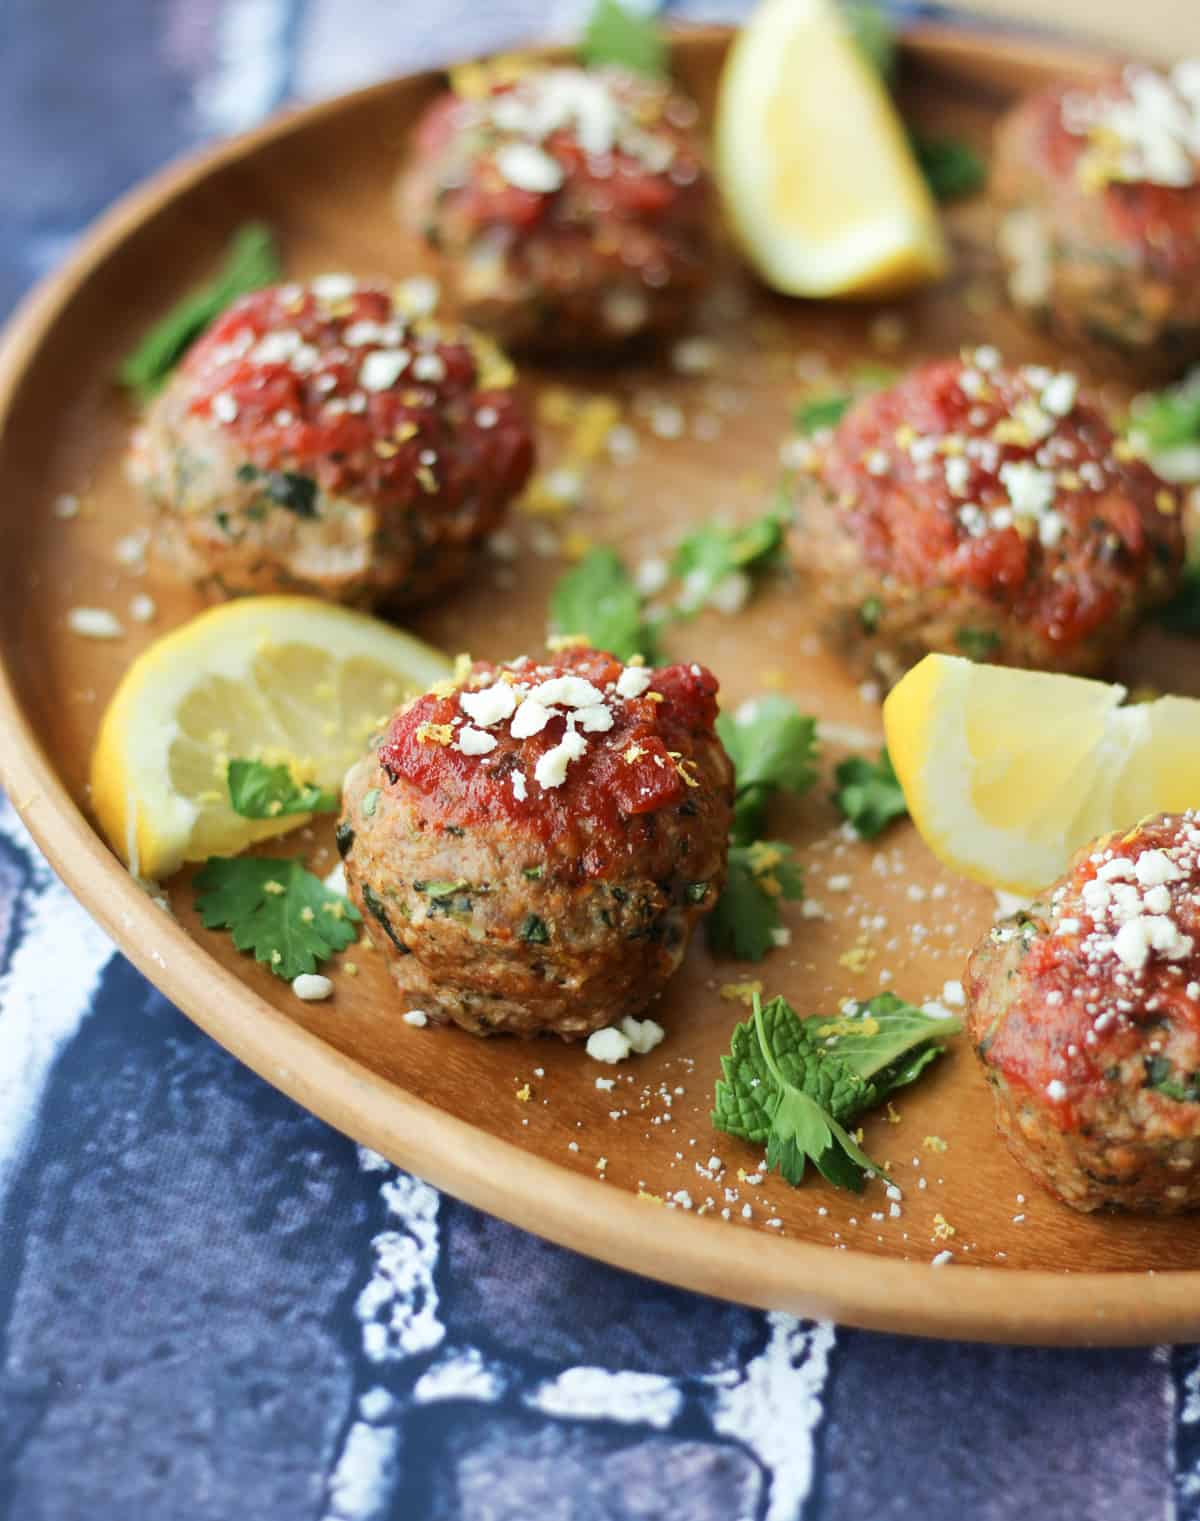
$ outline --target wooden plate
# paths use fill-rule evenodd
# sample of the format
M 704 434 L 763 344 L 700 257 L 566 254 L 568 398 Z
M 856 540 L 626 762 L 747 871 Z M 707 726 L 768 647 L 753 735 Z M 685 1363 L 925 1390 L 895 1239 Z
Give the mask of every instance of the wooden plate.
M 121 454 L 132 418 L 109 378 L 143 326 L 212 263 L 233 226 L 254 215 L 278 228 L 292 275 L 334 268 L 397 276 L 420 262 L 393 220 L 390 192 L 412 120 L 440 82 L 429 75 L 392 82 L 285 117 L 163 175 L 110 212 L 64 269 L 29 300 L 11 326 L 0 362 L 0 526 L 8 549 L 0 628 L 3 777 L 12 800 L 56 868 L 139 968 L 212 1035 L 267 1079 L 341 1129 L 462 1198 L 557 1241 L 639 1272 L 728 1298 L 890 1330 L 1002 1340 L 1125 1343 L 1200 1335 L 1200 1220 L 1082 1219 L 1041 1194 L 995 1140 L 986 1086 L 964 1042 L 865 1131 L 868 1149 L 892 1163 L 904 1197 L 896 1218 L 878 1183 L 857 1199 L 812 1182 L 795 1191 L 769 1176 L 754 1184 L 755 1152 L 711 1130 L 707 1117 L 719 1055 L 742 1008 L 719 996 L 722 985 L 757 977 L 807 1013 L 889 985 L 916 1001 L 938 994 L 995 912 L 990 894 L 941 872 L 906 824 L 874 848 L 841 839 L 824 785 L 774 825 L 801 846 L 820 919 L 789 913 L 794 941 L 757 967 L 714 964 L 699 944 L 656 1013 L 669 1037 L 652 1056 L 609 1069 L 556 1042 L 489 1041 L 406 1026 L 377 956 L 358 948 L 359 976 L 338 972 L 335 999 L 311 1006 L 195 922 L 186 882 L 173 884 L 174 923 L 141 892 L 97 837 L 87 816 L 86 764 L 101 710 L 127 663 L 150 639 L 197 610 L 193 595 L 162 576 L 121 567 L 114 545 L 147 519 L 122 476 Z M 498 561 L 413 625 L 445 648 L 503 657 L 538 643 L 559 546 L 610 540 L 635 559 L 667 548 L 687 520 L 759 512 L 775 481 L 791 408 L 825 356 L 893 363 L 987 339 L 1024 359 L 1057 357 L 998 305 L 990 209 L 983 199 L 951 212 L 957 268 L 946 286 L 888 311 L 784 302 L 756 290 L 731 262 L 705 326 L 720 354 L 714 374 L 679 376 L 667 365 L 534 376 L 547 413 L 598 394 L 618 400 L 638 438 L 637 458 L 594 468 L 583 505 L 563 519 L 518 516 L 520 573 Z M 822 716 L 843 741 L 877 742 L 879 711 L 816 644 L 795 594 L 783 579 L 738 617 L 706 616 L 672 636 L 671 649 L 714 666 L 730 701 L 780 688 Z M 918 30 L 904 45 L 905 108 L 915 121 L 986 144 L 992 120 L 1017 92 L 1064 72 L 1088 79 L 1105 61 L 977 34 Z M 111 644 L 69 633 L 65 614 L 77 604 L 125 609 L 144 590 L 158 603 L 158 620 Z M 675 68 L 707 109 L 727 36 L 706 30 L 677 38 Z M 1138 644 L 1125 674 L 1179 687 L 1190 650 L 1151 638 Z M 292 840 L 319 868 L 332 862 L 328 834 Z M 63 522 L 51 507 L 59 492 L 79 494 L 82 514 Z M 552 464 L 565 430 L 546 424 L 543 460 Z M 955 1253 L 951 1267 L 928 1266 L 943 1246 Z

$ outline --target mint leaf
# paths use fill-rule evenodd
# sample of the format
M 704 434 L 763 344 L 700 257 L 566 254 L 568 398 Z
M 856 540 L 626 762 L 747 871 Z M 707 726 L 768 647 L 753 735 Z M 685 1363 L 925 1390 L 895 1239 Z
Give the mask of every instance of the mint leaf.
M 878 762 L 872 762 L 865 757 L 853 756 L 845 759 L 836 766 L 834 801 L 841 812 L 854 826 L 858 834 L 865 839 L 874 839 L 893 821 L 906 815 L 909 810 L 886 748 L 881 749 Z
M 982 189 L 986 181 L 986 165 L 981 155 L 966 141 L 949 137 L 929 137 L 913 130 L 909 136 L 914 154 L 930 189 L 939 202 L 970 196 Z
M 266 819 L 285 815 L 332 812 L 339 808 L 337 795 L 311 783 L 297 784 L 286 764 L 271 766 L 259 761 L 234 758 L 227 766 L 227 783 L 232 809 L 241 816 L 254 819 Z
M 230 929 L 236 949 L 250 952 L 283 980 L 290 981 L 302 973 L 312 973 L 329 956 L 355 942 L 360 914 L 345 898 L 330 891 L 296 859 L 233 858 L 211 857 L 194 877 L 195 907 L 207 929 Z
M 808 400 L 795 409 L 792 416 L 793 427 L 798 432 L 805 435 L 836 426 L 852 403 L 853 397 L 847 393 L 837 393 Z
M 639 653 L 651 664 L 658 660 L 658 644 L 656 628 L 644 618 L 641 597 L 618 555 L 609 547 L 599 547 L 592 550 L 569 572 L 558 581 L 551 595 L 551 621 L 554 631 L 560 634 L 586 636 L 594 646 L 624 661 Z
M 731 577 L 761 574 L 778 564 L 783 546 L 787 516 L 770 512 L 740 527 L 734 527 L 715 521 L 701 527 L 679 543 L 671 565 L 672 574 L 684 582 L 678 605 L 685 617 L 707 604 Z
M 617 67 L 655 79 L 664 79 L 668 72 L 667 47 L 654 17 L 628 8 L 617 0 L 596 0 L 586 24 L 579 51 L 582 62 L 588 67 Z
M 123 361 L 118 371 L 118 380 L 144 403 L 153 398 L 195 339 L 239 296 L 279 281 L 282 273 L 273 233 L 264 223 L 252 222 L 241 227 L 232 238 L 223 264 L 208 283 L 191 291 L 147 332 L 135 350 Z
M 879 1104 L 901 1083 L 911 1081 L 944 1049 L 937 1039 L 962 1029 L 958 1020 L 935 1020 L 889 993 L 866 1003 L 857 1016 L 830 1021 L 821 1015 L 800 1019 L 786 1000 L 777 997 L 763 1006 L 756 997 L 752 1019 L 734 1027 L 729 1053 L 722 1057 L 712 1119 L 715 1128 L 767 1148 L 767 1166 L 778 1169 L 789 1183 L 800 1184 L 809 1160 L 835 1185 L 861 1192 L 867 1171 L 881 1172 L 844 1127 L 866 1110 Z
M 705 924 L 708 941 L 713 953 L 743 960 L 760 961 L 775 944 L 773 931 L 780 927 L 779 903 L 783 900 L 794 901 L 804 898 L 803 871 L 794 863 L 792 847 L 777 841 L 757 841 L 748 845 L 735 844 L 730 847 L 725 887 Z
M 732 837 L 735 844 L 747 845 L 763 833 L 766 810 L 772 792 L 779 787 L 798 795 L 810 788 L 816 777 L 816 719 L 800 713 L 793 703 L 777 696 L 769 696 L 746 705 L 734 716 L 718 715 L 716 730 L 735 766 L 735 813 Z

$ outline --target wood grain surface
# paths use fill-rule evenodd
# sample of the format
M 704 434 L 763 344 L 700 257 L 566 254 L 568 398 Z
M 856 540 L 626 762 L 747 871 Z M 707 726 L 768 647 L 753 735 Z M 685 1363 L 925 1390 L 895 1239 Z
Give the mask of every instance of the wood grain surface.
M 440 83 L 434 76 L 396 81 L 293 115 L 161 177 L 110 212 L 72 261 L 15 318 L 0 358 L 0 504 L 8 577 L 0 612 L 0 762 L 12 799 L 55 866 L 138 966 L 218 1041 L 330 1122 L 466 1200 L 587 1253 L 706 1292 L 878 1328 L 998 1340 L 1131 1342 L 1200 1335 L 1200 1222 L 1079 1217 L 1048 1198 L 1014 1164 L 993 1134 L 990 1096 L 963 1041 L 894 1108 L 865 1121 L 866 1149 L 891 1163 L 904 1197 L 896 1218 L 878 1182 L 859 1199 L 814 1181 L 795 1191 L 771 1176 L 752 1184 L 758 1153 L 711 1130 L 708 1114 L 719 1055 L 741 1010 L 721 989 L 754 978 L 810 1013 L 889 987 L 917 1001 L 939 994 L 996 911 L 990 894 L 943 871 L 905 823 L 874 848 L 842 838 L 824 779 L 808 798 L 779 810 L 772 831 L 798 845 L 822 919 L 789 912 L 793 943 L 758 966 L 714 963 L 700 943 L 654 1014 L 669 1036 L 653 1055 L 610 1069 L 557 1042 L 478 1041 L 459 1032 L 409 1028 L 376 955 L 355 947 L 356 977 L 334 963 L 335 998 L 311 1005 L 196 923 L 186 877 L 169 884 L 175 922 L 156 909 L 109 853 L 88 822 L 85 776 L 100 712 L 124 669 L 146 642 L 198 610 L 192 594 L 155 570 L 136 575 L 115 561 L 115 541 L 148 521 L 121 468 L 132 416 L 109 378 L 147 321 L 212 264 L 233 226 L 253 215 L 277 227 L 291 276 L 337 268 L 395 277 L 423 264 L 393 219 L 392 187 L 414 116 Z M 986 339 L 1018 359 L 1063 359 L 1003 309 L 993 259 L 993 214 L 984 198 L 950 212 L 955 271 L 941 287 L 885 309 L 792 303 L 760 291 L 730 257 L 702 326 L 720 355 L 713 374 L 679 377 L 666 362 L 529 374 L 544 414 L 600 395 L 616 402 L 639 440 L 636 460 L 596 465 L 582 506 L 565 519 L 515 514 L 519 568 L 488 561 L 463 589 L 412 621 L 417 632 L 448 649 L 501 658 L 535 646 L 544 631 L 547 590 L 583 542 L 614 542 L 633 560 L 668 549 L 686 524 L 712 516 L 752 517 L 772 496 L 791 410 L 810 387 L 866 360 L 896 365 Z M 830 725 L 826 770 L 848 744 L 870 749 L 880 740 L 879 710 L 817 643 L 785 574 L 738 617 L 705 616 L 671 634 L 670 651 L 714 667 L 729 705 L 766 690 L 785 692 Z M 1022 42 L 924 30 L 910 35 L 904 50 L 904 104 L 910 119 L 987 144 L 994 119 L 1018 91 L 1065 72 L 1087 79 L 1102 60 Z M 1200 692 L 1194 648 L 1148 635 L 1129 651 L 1124 677 Z M 158 620 L 110 644 L 68 633 L 66 612 L 79 604 L 124 610 L 140 591 L 156 599 Z M 727 38 L 714 30 L 679 39 L 675 69 L 708 108 Z M 329 831 L 289 839 L 318 871 L 334 862 Z M 543 466 L 563 449 L 563 427 L 542 423 Z M 61 522 L 51 503 L 64 490 L 80 495 L 81 516 Z M 928 1266 L 944 1246 L 955 1254 L 948 1269 Z

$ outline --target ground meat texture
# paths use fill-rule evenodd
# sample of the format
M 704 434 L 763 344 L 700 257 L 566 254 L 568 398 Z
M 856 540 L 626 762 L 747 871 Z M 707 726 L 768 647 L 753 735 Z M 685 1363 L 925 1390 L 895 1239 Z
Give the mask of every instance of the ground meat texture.
M 1110 1207 L 1168 1214 L 1200 1207 L 1200 813 L 1158 817 L 1095 843 L 1080 854 L 1070 870 L 1026 911 L 1000 923 L 974 951 L 967 968 L 968 1027 L 994 1093 L 998 1126 L 1014 1155 L 1067 1204 L 1084 1212 Z
M 708 671 L 696 665 L 647 670 L 590 649 L 573 648 L 536 663 L 480 664 L 399 710 L 377 751 L 351 771 L 344 790 L 342 830 L 348 888 L 371 937 L 389 961 L 404 1006 L 478 1034 L 551 1032 L 573 1040 L 645 1008 L 681 964 L 695 920 L 713 907 L 723 887 L 733 794 L 733 768 L 714 730 L 717 683 Z
M 664 84 L 617 71 L 560 67 L 533 69 L 505 83 L 479 83 L 470 96 L 450 94 L 433 103 L 417 131 L 414 153 L 400 186 L 401 214 L 443 257 L 444 279 L 464 316 L 510 345 L 547 350 L 610 348 L 632 338 L 674 331 L 687 320 L 710 277 L 713 258 L 713 192 L 695 131 L 696 107 Z
M 795 566 L 828 636 L 867 674 L 890 684 L 930 650 L 998 663 L 1081 674 L 1102 672 L 1146 610 L 1169 598 L 1178 583 L 1184 554 L 1181 490 L 1162 481 L 1112 430 L 1096 403 L 1080 393 L 1074 375 L 1034 366 L 1006 369 L 993 349 L 982 349 L 919 367 L 894 386 L 860 400 L 833 430 L 817 435 L 803 451 L 797 523 L 790 538 Z
M 1000 241 L 1014 301 L 1045 319 L 1060 336 L 1093 360 L 1146 383 L 1171 378 L 1200 356 L 1200 62 L 1179 64 L 1168 77 L 1138 65 L 1091 91 L 1064 86 L 1031 96 L 1015 108 L 997 130 L 991 182 L 1005 212 Z
M 239 299 L 192 348 L 136 435 L 131 472 L 159 509 L 156 549 L 177 571 L 216 597 L 287 589 L 360 605 L 422 601 L 463 574 L 478 544 L 497 524 L 533 468 L 532 427 L 512 387 L 513 370 L 489 341 L 465 329 L 407 316 L 393 292 L 336 275 L 264 290 Z

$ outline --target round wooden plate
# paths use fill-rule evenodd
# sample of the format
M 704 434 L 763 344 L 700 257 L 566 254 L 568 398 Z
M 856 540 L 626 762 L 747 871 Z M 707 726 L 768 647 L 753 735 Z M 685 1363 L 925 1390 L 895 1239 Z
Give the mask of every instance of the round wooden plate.
M 203 1027 L 256 1071 L 339 1128 L 460 1197 L 552 1239 L 635 1271 L 727 1298 L 889 1330 L 998 1340 L 1129 1343 L 1200 1335 L 1200 1222 L 1079 1217 L 1048 1198 L 1017 1168 L 993 1134 L 990 1097 L 964 1041 L 890 1111 L 866 1121 L 866 1148 L 889 1163 L 904 1195 L 896 1215 L 878 1182 L 857 1198 L 813 1180 L 798 1190 L 755 1172 L 756 1152 L 711 1130 L 708 1114 L 719 1055 L 742 1008 L 721 992 L 755 977 L 808 1013 L 890 986 L 917 1002 L 940 993 L 996 910 L 990 894 L 941 871 L 906 824 L 873 848 L 841 837 L 826 781 L 772 824 L 800 848 L 819 918 L 788 910 L 793 942 L 758 966 L 715 964 L 700 943 L 656 1012 L 669 1037 L 653 1055 L 610 1069 L 555 1041 L 525 1044 L 407 1026 L 377 955 L 356 947 L 357 977 L 335 966 L 336 997 L 311 1005 L 196 922 L 186 879 L 171 884 L 172 921 L 125 874 L 88 821 L 85 768 L 101 710 L 128 662 L 152 638 L 198 610 L 193 594 L 159 574 L 119 564 L 116 541 L 148 523 L 120 463 L 132 416 L 110 377 L 143 328 L 213 263 L 233 226 L 256 216 L 278 229 L 290 275 L 332 269 L 396 277 L 422 261 L 395 223 L 391 195 L 410 126 L 441 80 L 431 75 L 398 80 L 293 114 L 170 171 L 111 210 L 63 270 L 24 304 L 0 356 L 0 519 L 9 569 L 0 615 L 0 759 L 9 796 L 58 871 L 139 968 Z M 721 513 L 750 517 L 770 498 L 792 407 L 830 364 L 897 363 L 987 340 L 1019 358 L 1061 359 L 1004 311 L 992 259 L 993 212 L 982 197 L 950 211 L 956 270 L 943 287 L 881 311 L 782 301 L 756 289 L 731 258 L 700 327 L 716 347 L 712 373 L 679 375 L 665 359 L 628 368 L 535 373 L 545 466 L 561 456 L 571 414 L 602 396 L 619 406 L 637 441 L 636 457 L 595 463 L 580 506 L 561 516 L 514 515 L 520 565 L 490 559 L 470 585 L 412 621 L 417 631 L 448 649 L 504 657 L 539 643 L 549 586 L 584 541 L 616 542 L 632 561 L 669 549 L 685 523 Z M 712 665 L 730 702 L 780 689 L 827 721 L 827 764 L 845 744 L 876 745 L 879 709 L 815 643 L 796 593 L 781 576 L 738 616 L 707 615 L 674 631 L 671 651 Z M 903 46 L 904 108 L 912 121 L 986 145 L 993 119 L 1017 93 L 1064 72 L 1089 78 L 1106 60 L 979 34 L 917 30 Z M 728 35 L 702 30 L 676 37 L 673 62 L 682 82 L 708 110 Z M 1126 675 L 1181 689 L 1191 651 L 1148 636 L 1131 652 Z M 74 605 L 107 606 L 125 620 L 126 638 L 101 644 L 69 632 L 65 616 Z M 333 863 L 328 832 L 289 840 L 320 871 Z M 144 628 L 125 613 L 135 592 L 153 596 L 159 616 Z M 58 493 L 77 493 L 83 511 L 66 522 L 52 508 Z

